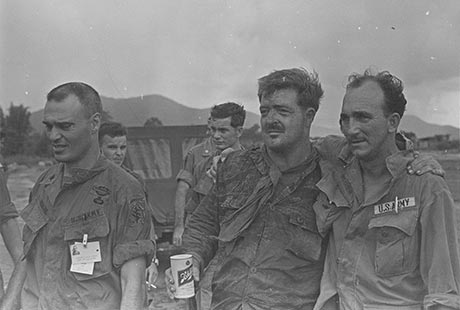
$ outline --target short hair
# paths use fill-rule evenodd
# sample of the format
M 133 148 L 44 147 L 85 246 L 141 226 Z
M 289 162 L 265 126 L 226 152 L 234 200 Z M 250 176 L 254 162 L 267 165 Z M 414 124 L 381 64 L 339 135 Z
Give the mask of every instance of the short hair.
M 243 105 L 238 104 L 233 102 L 227 102 L 218 105 L 214 105 L 211 109 L 210 113 L 210 117 L 216 119 L 221 119 L 231 117 L 231 126 L 237 128 L 235 127 L 243 126 L 245 120 L 246 112 Z
M 374 81 L 379 85 L 383 92 L 384 96 L 384 114 L 387 116 L 393 113 L 398 113 L 402 117 L 404 113 L 407 102 L 403 93 L 404 88 L 403 83 L 400 79 L 393 75 L 388 71 L 383 71 L 375 73 L 369 68 L 365 70 L 363 74 L 353 73 L 348 78 L 348 83 L 346 87 L 346 90 L 360 87 L 367 81 Z
M 298 105 L 305 108 L 310 107 L 314 108 L 316 112 L 319 108 L 320 100 L 324 93 L 322 89 L 321 84 L 319 81 L 318 74 L 314 71 L 311 73 L 303 68 L 293 68 L 291 69 L 286 69 L 274 71 L 266 76 L 259 78 L 258 83 L 258 94 L 259 102 L 261 102 L 263 96 L 269 96 L 279 90 L 288 89 L 294 89 L 297 93 L 298 101 Z
M 85 112 L 85 116 L 88 118 L 97 113 L 102 113 L 102 105 L 100 97 L 98 93 L 94 88 L 87 84 L 80 82 L 69 82 L 56 87 L 49 92 L 47 96 L 47 101 L 53 101 L 60 102 L 64 100 L 69 96 L 72 95 L 76 96 L 84 108 Z
M 98 135 L 99 141 L 101 144 L 103 136 L 107 135 L 113 138 L 114 137 L 126 136 L 127 134 L 126 128 L 120 123 L 114 122 L 106 122 L 101 125 L 99 129 Z

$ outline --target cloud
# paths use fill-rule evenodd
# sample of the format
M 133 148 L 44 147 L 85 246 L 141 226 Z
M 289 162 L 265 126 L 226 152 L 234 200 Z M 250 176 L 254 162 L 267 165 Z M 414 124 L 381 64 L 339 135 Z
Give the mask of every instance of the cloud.
M 420 89 L 422 84 L 441 97 L 450 98 L 447 93 L 456 91 L 459 85 L 440 83 L 460 77 L 460 6 L 456 0 L 437 2 L 422 0 L 416 2 L 341 0 L 306 1 L 302 0 L 280 1 L 147 0 L 132 1 L 112 0 L 55 1 L 4 0 L 2 9 L 2 46 L 0 63 L 7 73 L 1 84 L 0 95 L 3 107 L 11 100 L 31 106 L 33 111 L 43 105 L 43 98 L 48 90 L 60 83 L 71 80 L 83 80 L 93 85 L 104 95 L 115 97 L 129 97 L 155 93 L 162 94 L 186 105 L 203 108 L 227 100 L 239 101 L 252 111 L 259 110 L 256 95 L 257 79 L 275 69 L 301 66 L 318 71 L 326 92 L 323 108 L 328 113 L 335 113 L 340 102 L 346 77 L 351 72 L 362 71 L 369 66 L 389 70 L 403 80 L 407 89 Z

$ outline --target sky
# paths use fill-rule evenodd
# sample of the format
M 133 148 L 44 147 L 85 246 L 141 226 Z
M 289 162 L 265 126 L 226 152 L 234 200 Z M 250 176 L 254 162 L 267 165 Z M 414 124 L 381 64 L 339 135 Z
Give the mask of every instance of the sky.
M 116 98 L 126 98 L 159 93 L 189 107 L 204 108 L 227 101 L 235 101 L 244 105 L 249 111 L 258 112 L 257 79 L 275 70 L 300 66 L 318 72 L 325 92 L 317 118 L 337 123 L 348 74 L 371 67 L 375 70 L 388 70 L 404 82 L 408 114 L 416 115 L 427 122 L 460 127 L 460 0 L 431 1 L 427 0 L 285 0 L 123 0 L 1 0 L 0 5 L 0 104 L 5 112 L 11 103 L 25 105 L 33 112 L 43 107 L 47 92 L 59 84 L 70 81 L 83 81 L 95 87 L 101 95 Z

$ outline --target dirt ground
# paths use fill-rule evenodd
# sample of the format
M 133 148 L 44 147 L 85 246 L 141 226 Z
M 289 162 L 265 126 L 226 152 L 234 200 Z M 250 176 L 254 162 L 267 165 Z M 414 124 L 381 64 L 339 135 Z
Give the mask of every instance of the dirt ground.
M 8 186 L 12 199 L 15 204 L 18 211 L 22 210 L 27 204 L 29 193 L 33 186 L 36 179 L 44 168 L 40 167 L 26 168 L 28 167 L 16 167 L 10 171 L 8 182 Z M 168 258 L 164 255 L 160 255 L 160 275 L 155 285 L 158 287 L 152 291 L 150 297 L 154 299 L 149 309 L 166 310 L 183 310 L 188 309 L 184 300 L 176 301 L 171 301 L 168 297 L 165 290 L 164 275 L 164 271 L 168 266 Z M 433 154 L 439 160 L 446 172 L 445 178 L 448 183 L 453 195 L 456 205 L 460 208 L 460 154 L 446 156 L 439 154 Z M 4 245 L 2 238 L 0 238 L 0 266 L 3 276 L 6 285 L 13 269 L 13 265 L 10 257 Z M 460 231 L 460 212 L 458 212 L 458 222 Z M 19 219 L 20 224 L 22 229 L 23 221 Z

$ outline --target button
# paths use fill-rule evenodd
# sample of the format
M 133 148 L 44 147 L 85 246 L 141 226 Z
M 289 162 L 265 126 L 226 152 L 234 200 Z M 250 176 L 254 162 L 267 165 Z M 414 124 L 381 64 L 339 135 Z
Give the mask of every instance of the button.
M 257 272 L 257 268 L 255 267 L 251 267 L 250 270 L 251 273 L 256 273 Z
M 297 218 L 297 222 L 300 224 L 303 224 L 304 223 L 304 219 L 302 217 L 298 216 Z

